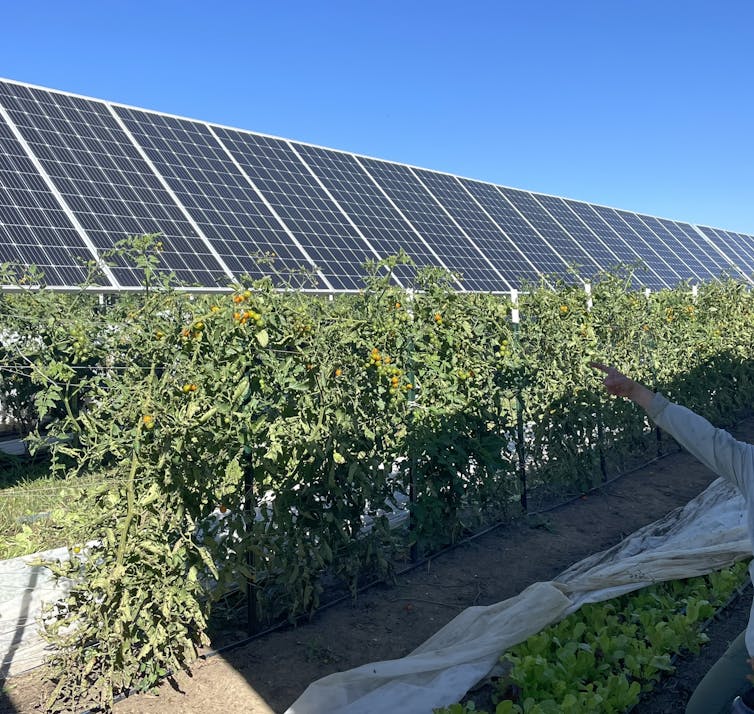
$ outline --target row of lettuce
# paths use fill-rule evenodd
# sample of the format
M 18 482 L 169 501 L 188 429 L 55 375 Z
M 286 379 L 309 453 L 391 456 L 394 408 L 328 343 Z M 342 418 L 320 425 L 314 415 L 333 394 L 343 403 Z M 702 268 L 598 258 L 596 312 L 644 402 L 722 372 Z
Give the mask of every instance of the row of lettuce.
M 320 297 L 276 290 L 269 283 L 250 283 L 225 294 L 195 295 L 154 279 L 147 290 L 104 300 L 86 290 L 67 295 L 39 289 L 2 294 L 2 407 L 29 425 L 31 448 L 51 449 L 53 472 L 69 480 L 92 476 L 66 510 L 62 532 L 73 558 L 52 568 L 77 583 L 45 630 L 57 649 L 52 661 L 57 706 L 66 706 L 86 691 L 108 707 L 113 693 L 188 665 L 204 642 L 212 601 L 248 580 L 260 622 L 311 611 L 319 604 L 325 582 L 340 582 L 354 590 L 367 578 L 388 575 L 401 555 L 431 552 L 482 523 L 510 518 L 553 497 L 582 493 L 623 468 L 657 439 L 643 415 L 631 403 L 607 399 L 590 360 L 607 361 L 724 424 L 754 398 L 749 361 L 754 341 L 754 302 L 748 289 L 733 280 L 648 294 L 631 289 L 630 274 L 606 274 L 586 292 L 582 285 L 533 286 L 517 297 L 456 293 L 441 274 L 422 275 L 413 292 L 395 288 L 376 271 L 360 294 Z M 392 530 L 390 514 L 407 502 L 409 529 Z
M 643 694 L 650 692 L 661 679 L 674 671 L 678 655 L 696 654 L 708 640 L 705 629 L 711 618 L 734 597 L 748 580 L 747 563 L 739 562 L 732 567 L 688 580 L 661 583 L 607 602 L 588 604 L 562 621 L 547 628 L 502 655 L 501 662 L 504 673 L 491 684 L 488 693 L 496 714 L 624 714 L 635 709 Z M 482 709 L 477 709 L 473 697 L 462 702 L 435 710 L 436 714 L 488 714 Z

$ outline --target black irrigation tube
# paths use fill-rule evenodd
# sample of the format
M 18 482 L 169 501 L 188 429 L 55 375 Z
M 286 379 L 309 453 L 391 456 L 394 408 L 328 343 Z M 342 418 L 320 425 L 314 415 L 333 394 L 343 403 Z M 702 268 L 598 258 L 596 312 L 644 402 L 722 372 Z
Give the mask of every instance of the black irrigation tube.
M 213 656 L 244 646 L 257 639 L 289 626 L 298 625 L 303 619 L 307 619 L 340 603 L 353 598 L 353 594 L 349 592 L 323 604 L 311 614 L 302 614 L 295 618 L 293 622 L 285 620 L 238 641 L 201 654 L 198 658 L 205 660 Z M 406 574 L 441 556 L 473 541 L 501 527 L 511 524 L 511 521 L 499 521 L 409 565 L 395 573 L 396 578 Z M 618 480 L 652 464 L 680 450 L 677 450 L 651 459 L 629 470 L 617 475 L 612 479 L 574 497 L 565 501 L 535 512 L 525 514 L 523 518 L 540 515 L 563 507 L 580 499 L 583 495 L 593 493 L 602 489 Z M 358 588 L 354 593 L 359 594 L 385 581 L 381 579 L 375 579 Z

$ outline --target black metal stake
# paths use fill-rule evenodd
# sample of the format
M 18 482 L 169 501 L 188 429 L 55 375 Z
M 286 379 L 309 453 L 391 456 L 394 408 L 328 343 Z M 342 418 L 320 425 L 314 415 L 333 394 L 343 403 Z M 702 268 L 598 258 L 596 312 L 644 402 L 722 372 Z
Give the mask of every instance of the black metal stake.
M 518 474 L 521 490 L 520 501 L 523 513 L 528 513 L 528 507 L 526 469 L 525 463 L 526 457 L 526 453 L 524 439 L 524 429 L 523 414 L 524 406 L 522 394 L 519 388 L 516 395 L 517 407 L 517 442 L 516 446 L 518 465 Z
M 250 547 L 253 533 L 256 514 L 254 500 L 254 469 L 250 446 L 245 448 L 246 456 L 246 467 L 244 471 L 244 501 L 245 531 L 247 547 L 246 552 L 246 563 L 249 573 L 246 578 L 247 612 L 247 630 L 250 636 L 255 634 L 260 630 L 260 625 L 257 607 L 257 592 L 254 580 L 255 566 L 254 548 Z
M 598 452 L 601 472 L 603 483 L 608 480 L 604 446 L 604 429 L 601 406 L 599 406 L 597 410 L 597 422 L 598 444 Z
M 410 559 L 412 563 L 417 563 L 419 559 L 418 537 L 416 534 L 416 526 L 413 514 L 414 507 L 417 503 L 416 484 L 416 466 L 415 459 L 411 456 L 409 471 L 409 501 L 410 505 L 409 510 L 409 535 L 412 540 L 410 547 Z

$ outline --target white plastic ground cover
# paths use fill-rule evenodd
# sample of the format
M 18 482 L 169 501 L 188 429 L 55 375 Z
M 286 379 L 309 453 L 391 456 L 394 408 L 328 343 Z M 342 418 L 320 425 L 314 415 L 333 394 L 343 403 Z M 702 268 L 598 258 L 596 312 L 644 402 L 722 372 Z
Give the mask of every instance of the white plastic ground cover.
M 402 659 L 378 662 L 328 676 L 311 684 L 284 714 L 373 714 L 378 711 L 396 714 L 430 714 L 435 707 L 446 706 L 460 699 L 493 668 L 502 652 L 577 610 L 585 603 L 603 601 L 657 582 L 701 575 L 720 569 L 752 554 L 743 515 L 744 501 L 734 488 L 719 478 L 687 505 L 640 529 L 612 548 L 590 556 L 569 568 L 552 581 L 533 584 L 517 596 L 493 605 L 468 608 L 410 654 Z
M 0 561 L 0 679 L 24 672 L 42 663 L 46 650 L 46 644 L 38 632 L 37 623 L 44 602 L 52 602 L 65 595 L 68 583 L 64 581 L 54 584 L 50 571 L 42 566 L 29 564 L 37 559 L 60 560 L 68 558 L 68 550 L 64 547 L 22 557 Z

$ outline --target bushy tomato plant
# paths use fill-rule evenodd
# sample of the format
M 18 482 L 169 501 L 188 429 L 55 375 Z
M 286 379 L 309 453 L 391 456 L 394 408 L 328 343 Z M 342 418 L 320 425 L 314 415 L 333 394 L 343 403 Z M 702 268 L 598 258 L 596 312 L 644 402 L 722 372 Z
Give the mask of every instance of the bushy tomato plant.
M 553 281 L 528 287 L 517 299 L 521 322 L 514 322 L 512 297 L 456 293 L 446 276 L 420 271 L 411 289 L 396 289 L 386 277 L 401 258 L 373 265 L 360 294 L 326 297 L 276 289 L 269 281 L 247 282 L 216 293 L 191 293 L 157 270 L 158 239 L 145 237 L 124 245 L 118 259 L 136 266 L 144 277 L 145 290 L 101 298 L 87 287 L 71 295 L 26 289 L 2 295 L 0 307 L 6 333 L 4 380 L 21 375 L 34 399 L 32 447 L 51 450 L 53 469 L 61 478 L 84 474 L 92 484 L 68 511 L 65 536 L 72 559 L 48 566 L 74 584 L 45 629 L 55 648 L 49 669 L 57 687 L 51 706 L 63 709 L 87 694 L 108 708 L 115 692 L 134 686 L 149 687 L 165 674 L 187 667 L 204 641 L 213 600 L 249 580 L 261 622 L 313 611 L 319 603 L 328 576 L 355 591 L 366 576 L 390 577 L 395 555 L 410 544 L 429 552 L 478 524 L 511 516 L 527 503 L 526 492 L 560 496 L 591 487 L 655 438 L 644 415 L 627 401 L 607 401 L 589 360 L 607 361 L 713 417 L 729 416 L 754 398 L 749 358 L 754 340 L 752 295 L 733 281 L 648 294 L 632 289 L 631 273 L 607 274 L 596 280 L 589 295 L 578 284 Z M 409 533 L 390 528 L 390 516 L 408 503 Z

